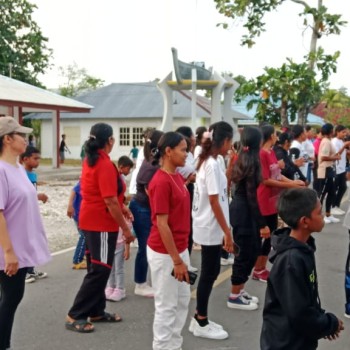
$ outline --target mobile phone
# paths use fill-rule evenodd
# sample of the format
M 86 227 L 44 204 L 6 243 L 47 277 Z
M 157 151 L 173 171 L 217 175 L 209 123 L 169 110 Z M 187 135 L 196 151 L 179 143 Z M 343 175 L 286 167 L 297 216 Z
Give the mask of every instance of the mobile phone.
M 197 278 L 197 273 L 189 271 L 188 272 L 190 285 L 194 285 L 195 282 Z M 174 268 L 171 273 L 172 276 L 174 276 Z M 185 279 L 184 282 L 186 282 Z

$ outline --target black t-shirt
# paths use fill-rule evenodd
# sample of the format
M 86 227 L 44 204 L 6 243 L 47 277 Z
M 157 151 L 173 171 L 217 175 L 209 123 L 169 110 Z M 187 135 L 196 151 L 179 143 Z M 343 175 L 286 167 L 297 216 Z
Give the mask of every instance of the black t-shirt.
M 66 147 L 66 144 L 64 140 L 61 140 L 60 147 L 59 145 L 59 150 L 60 152 L 64 152 Z

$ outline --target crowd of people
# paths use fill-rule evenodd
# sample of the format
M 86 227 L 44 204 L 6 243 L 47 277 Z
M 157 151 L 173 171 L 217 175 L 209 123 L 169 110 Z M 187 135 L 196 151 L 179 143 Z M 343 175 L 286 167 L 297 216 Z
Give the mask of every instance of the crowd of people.
M 324 124 L 320 130 L 296 125 L 289 130 L 277 131 L 272 125 L 264 124 L 259 127 L 246 127 L 237 134 L 229 123 L 222 121 L 193 131 L 186 125 L 168 133 L 153 129 L 145 131 L 143 150 L 132 152 L 133 159 L 123 156 L 114 164 L 109 155 L 115 145 L 112 127 L 104 122 L 93 125 L 85 145 L 81 177 L 72 190 L 68 203 L 67 215 L 76 221 L 79 237 L 73 260 L 73 269 L 87 269 L 86 274 L 66 317 L 65 328 L 82 334 L 94 332 L 96 323 L 115 323 L 123 320 L 119 314 L 106 311 L 107 301 L 120 301 L 126 297 L 124 263 L 130 256 L 130 245 L 136 237 L 138 245 L 134 271 L 135 295 L 154 298 L 153 350 L 181 350 L 183 345 L 182 331 L 187 319 L 191 292 L 190 285 L 196 282 L 198 267 L 192 266 L 190 257 L 194 244 L 201 250 L 201 263 L 196 294 L 196 309 L 188 327 L 193 336 L 219 340 L 229 338 L 227 328 L 209 318 L 208 309 L 213 286 L 220 272 L 220 265 L 232 264 L 231 287 L 227 300 L 227 308 L 251 311 L 258 309 L 260 300 L 244 288 L 249 278 L 267 284 L 260 343 L 262 349 L 316 349 L 320 338 L 336 339 L 344 328 L 343 322 L 334 315 L 323 310 L 319 302 L 314 252 L 315 244 L 312 233 L 321 231 L 325 224 L 337 223 L 345 212 L 340 207 L 350 178 L 349 157 L 349 130 L 341 125 Z M 0 118 L 0 286 L 0 330 L 0 350 L 9 349 L 15 311 L 23 296 L 26 278 L 40 278 L 40 271 L 32 267 L 48 262 L 49 256 L 37 202 L 47 200 L 44 194 L 36 193 L 32 172 L 39 162 L 32 159 L 33 154 L 40 158 L 40 153 L 32 146 L 26 147 L 25 137 L 32 130 L 21 126 L 10 117 Z M 35 239 L 28 239 L 28 234 L 21 224 L 26 220 L 36 222 Z M 346 291 L 346 317 L 350 318 L 350 286 Z M 132 196 L 128 203 L 126 177 L 131 171 L 132 175 L 129 192 Z M 29 216 L 14 221 L 14 212 L 19 210 Z M 345 280 L 350 285 L 349 256 Z M 344 223 L 350 229 L 350 209 Z M 18 177 L 22 185 L 12 192 Z M 233 144 L 234 135 L 241 140 Z M 268 269 L 269 257 L 273 268 Z M 26 199 L 18 202 L 18 195 Z

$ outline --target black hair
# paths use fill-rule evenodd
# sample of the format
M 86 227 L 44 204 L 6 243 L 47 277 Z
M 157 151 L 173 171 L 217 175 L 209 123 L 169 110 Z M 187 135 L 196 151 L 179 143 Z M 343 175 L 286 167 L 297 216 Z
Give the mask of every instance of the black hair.
M 271 125 L 269 124 L 265 124 L 260 127 L 260 128 L 263 138 L 263 144 L 265 144 L 272 136 L 275 132 L 275 128 Z
M 134 165 L 133 161 L 127 156 L 121 156 L 118 160 L 118 166 L 128 167 L 132 168 Z
M 163 131 L 158 130 L 154 129 L 149 132 L 144 145 L 144 156 L 147 161 L 151 161 L 157 149 L 157 147 L 159 140 L 164 133 L 163 132 Z
M 20 160 L 22 160 L 27 157 L 27 158 L 32 156 L 34 154 L 40 154 L 40 151 L 36 148 L 32 146 L 27 146 L 25 152 L 20 155 Z
M 313 129 L 312 128 L 310 125 L 306 125 L 305 127 L 305 131 L 307 131 L 307 132 Z
M 4 137 L 7 135 L 4 135 L 0 137 L 0 154 L 2 154 L 4 145 L 3 143 Z
M 236 152 L 240 152 L 239 151 L 241 148 L 241 142 L 239 141 L 235 141 L 233 144 L 233 148 Z
M 241 147 L 239 152 L 238 157 L 234 165 L 232 175 L 232 180 L 235 184 L 239 182 L 247 177 L 251 177 L 255 176 L 258 184 L 261 180 L 261 174 L 260 159 L 259 154 L 262 137 L 261 131 L 255 127 L 245 127 L 241 135 Z
M 301 136 L 304 131 L 305 131 L 303 126 L 298 124 L 297 124 L 292 127 L 292 132 L 291 130 L 293 138 L 293 139 L 297 139 Z
M 187 126 L 182 126 L 178 128 L 177 127 L 176 132 L 177 132 L 181 134 L 190 139 L 193 135 L 193 132 L 191 128 Z
M 316 207 L 318 200 L 317 192 L 312 189 L 308 188 L 292 188 L 283 191 L 280 196 L 277 207 L 278 207 L 278 212 L 282 220 L 289 226 L 293 229 L 297 229 L 298 227 L 300 218 L 304 216 L 306 217 L 310 217 L 312 212 Z
M 321 133 L 323 136 L 327 136 L 331 134 L 332 134 L 334 128 L 332 124 L 328 123 L 324 124 L 321 128 Z
M 98 151 L 104 148 L 109 141 L 109 138 L 113 136 L 113 131 L 112 127 L 108 124 L 104 123 L 97 123 L 91 127 L 89 139 L 85 143 L 85 153 L 89 167 L 93 167 L 96 163 L 100 156 Z
M 199 156 L 199 160 L 197 166 L 197 170 L 199 169 L 203 162 L 211 156 L 217 151 L 218 151 L 227 139 L 233 139 L 233 130 L 232 126 L 228 123 L 224 121 L 220 121 L 213 124 L 209 126 L 209 132 L 212 132 L 212 138 L 206 138 L 202 145 L 202 151 Z
M 347 129 L 345 126 L 341 125 L 337 125 L 334 130 L 336 134 L 342 131 Z
M 286 141 L 291 142 L 292 140 L 292 135 L 291 137 L 290 133 L 285 132 L 280 134 L 278 144 L 282 146 L 284 145 Z
M 159 140 L 157 147 L 157 151 L 154 156 L 154 164 L 158 164 L 161 157 L 162 158 L 165 154 L 166 148 L 169 147 L 173 149 L 179 145 L 182 140 L 186 140 L 186 137 L 178 132 L 176 132 L 170 131 L 163 134 Z
M 195 139 L 196 137 L 196 145 L 201 145 L 203 134 L 206 130 L 207 132 L 207 128 L 203 126 L 201 126 L 196 129 Z

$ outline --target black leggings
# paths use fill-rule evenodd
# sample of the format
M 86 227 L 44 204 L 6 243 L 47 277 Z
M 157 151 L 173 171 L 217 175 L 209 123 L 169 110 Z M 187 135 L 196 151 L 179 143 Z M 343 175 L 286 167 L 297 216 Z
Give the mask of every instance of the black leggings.
M 336 175 L 334 183 L 334 190 L 333 203 L 333 207 L 340 207 L 343 196 L 345 193 L 347 188 L 346 183 L 346 172 L 339 174 Z
M 11 334 L 16 310 L 23 297 L 25 288 L 25 279 L 27 271 L 27 268 L 21 268 L 15 275 L 10 277 L 5 274 L 3 270 L 0 271 L 0 350 L 4 350 L 10 348 L 11 344 Z
M 277 228 L 278 224 L 278 214 L 276 213 L 277 214 L 273 214 L 265 216 L 264 216 L 266 223 L 267 226 L 269 227 L 271 235 Z M 271 238 L 264 239 L 260 238 L 261 242 L 261 247 L 260 256 L 268 256 L 269 252 L 270 254 L 271 246 Z
M 331 177 L 323 179 L 319 179 L 320 183 L 319 192 L 319 196 L 321 203 L 322 205 L 325 197 L 326 197 L 325 209 L 326 213 L 330 213 L 333 201 L 334 191 L 334 178 L 332 177 Z
M 198 315 L 203 316 L 207 316 L 209 299 L 212 289 L 214 283 L 218 276 L 220 272 L 220 264 L 221 252 L 222 244 L 218 245 L 209 246 L 201 245 L 201 272 L 197 289 L 197 311 Z
M 345 269 L 345 289 L 346 303 L 349 304 L 349 308 L 350 306 L 350 230 L 348 230 L 349 234 L 349 243 L 348 252 Z
M 80 289 L 77 294 L 72 307 L 69 311 L 68 315 L 75 320 L 81 319 L 85 320 L 89 317 L 98 317 L 103 315 L 106 305 L 105 290 L 110 273 L 114 258 L 114 255 L 118 233 L 116 232 L 101 232 L 87 231 L 83 230 L 86 240 L 86 256 L 88 269 Z

